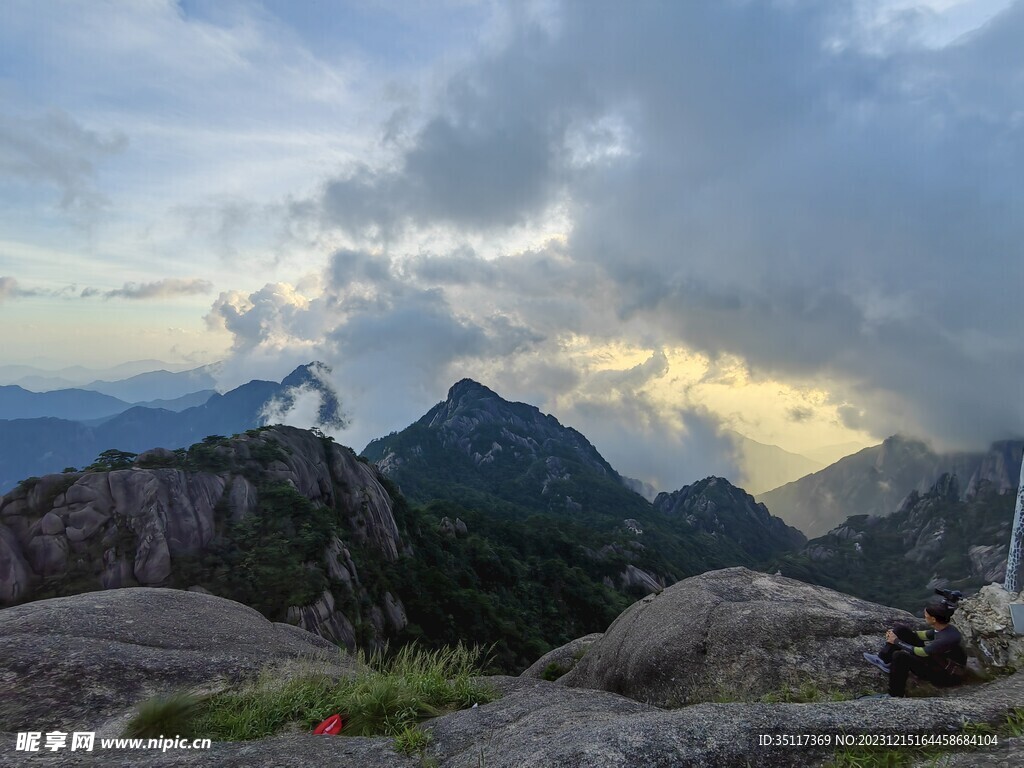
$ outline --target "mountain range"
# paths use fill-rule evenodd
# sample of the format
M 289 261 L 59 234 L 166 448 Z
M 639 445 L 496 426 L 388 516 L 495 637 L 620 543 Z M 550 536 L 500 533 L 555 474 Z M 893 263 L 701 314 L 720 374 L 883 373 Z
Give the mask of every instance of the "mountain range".
M 375 466 L 320 434 L 288 427 L 262 427 L 231 437 L 210 436 L 186 450 L 154 450 L 111 458 L 107 466 L 25 480 L 0 500 L 0 554 L 12 565 L 0 574 L 0 595 L 9 603 L 105 587 L 141 585 L 200 589 L 242 601 L 275 620 L 296 623 L 338 643 L 371 649 L 387 639 L 436 646 L 469 640 L 494 646 L 495 662 L 507 670 L 520 669 L 553 646 L 603 628 L 636 597 L 658 591 L 681 578 L 725 565 L 757 565 L 799 549 L 806 539 L 722 478 L 709 478 L 651 503 L 632 491 L 584 436 L 528 404 L 507 402 L 482 385 L 466 379 L 453 386 L 447 398 L 407 429 L 371 443 L 364 453 L 380 459 Z M 317 375 L 302 368 L 279 385 L 291 392 Z
M 782 555 L 777 564 L 783 574 L 868 599 L 912 611 L 918 610 L 936 587 L 956 589 L 968 594 L 985 585 L 1004 580 L 1016 494 L 1004 492 L 996 483 L 972 476 L 965 488 L 956 475 L 944 472 L 926 492 L 911 491 L 896 511 L 884 516 L 861 514 L 849 517 L 827 534 L 810 540 L 799 552 Z
M 104 450 L 113 449 L 137 453 L 157 446 L 172 449 L 185 447 L 209 435 L 238 433 L 263 424 L 262 412 L 268 402 L 276 399 L 286 404 L 295 389 L 304 386 L 316 388 L 321 392 L 324 409 L 337 413 L 337 398 L 324 385 L 316 363 L 297 368 L 279 383 L 255 380 L 223 394 L 189 394 L 161 407 L 135 405 L 94 423 L 53 417 L 0 419 L 0 493 L 9 490 L 21 479 L 86 465 Z M 59 392 L 31 393 L 5 388 L 0 403 L 7 396 L 53 407 L 54 398 L 69 397 L 68 408 L 81 410 L 112 407 L 118 402 L 100 394 L 86 395 L 79 390 L 66 397 Z M 186 405 L 197 396 L 203 402 L 175 412 L 165 406 Z
M 318 364 L 309 364 L 277 383 L 255 381 L 181 412 L 135 406 L 93 425 L 53 418 L 0 421 L 0 473 L 15 489 L 0 499 L 0 600 L 10 603 L 104 587 L 140 585 L 198 589 L 242 601 L 275 620 L 291 622 L 346 646 L 371 649 L 389 641 L 437 646 L 467 640 L 494 645 L 496 662 L 507 671 L 519 668 L 552 647 L 603 628 L 633 600 L 700 572 L 736 565 L 772 570 L 892 605 L 913 607 L 940 583 L 968 590 L 996 577 L 1005 549 L 1021 443 L 998 443 L 986 454 L 937 455 L 921 442 L 895 437 L 785 487 L 772 508 L 721 477 L 708 477 L 649 500 L 635 492 L 638 482 L 620 476 L 583 434 L 529 404 L 510 402 L 470 378 L 455 383 L 446 398 L 405 429 L 370 442 L 359 456 L 318 431 L 259 426 L 270 402 L 281 412 L 308 388 L 320 393 L 320 423 L 339 427 L 345 417 Z M 828 512 L 856 511 L 812 541 L 784 521 L 807 509 L 819 510 L 821 498 L 832 500 Z M 62 474 L 20 470 L 19 463 L 70 468 Z M 930 473 L 949 465 L 955 469 L 916 491 Z M 71 470 L 113 447 L 85 470 Z
M 982 482 L 987 482 L 1001 494 L 1017 488 L 1024 446 L 1024 440 L 1000 441 L 993 444 L 987 452 L 937 453 L 922 441 L 896 435 L 887 439 L 880 445 L 864 449 L 812 474 L 757 496 L 772 512 L 811 537 L 822 536 L 854 515 L 886 516 L 895 511 L 911 492 L 926 493 L 944 473 L 957 476 L 961 499 L 971 495 Z
M 213 373 L 218 364 L 196 368 L 188 364 L 174 364 L 151 359 L 128 362 L 107 368 L 95 368 L 78 365 L 56 368 L 27 365 L 0 365 L 0 385 L 17 385 L 35 392 L 44 392 L 61 389 L 76 388 L 95 389 L 94 385 L 116 383 L 148 373 L 148 381 L 159 384 L 163 376 L 172 377 L 176 374 L 189 371 Z M 126 398 L 136 400 L 160 399 L 163 395 L 143 392 L 136 397 Z M 212 381 L 204 385 L 212 388 Z
M 203 404 L 216 392 L 212 389 L 193 391 L 172 399 L 159 399 L 131 403 L 96 391 L 74 388 L 35 393 L 17 385 L 0 386 L 0 420 L 43 418 L 49 417 L 75 421 L 94 421 L 114 416 L 133 407 L 158 408 L 174 411 L 180 411 Z

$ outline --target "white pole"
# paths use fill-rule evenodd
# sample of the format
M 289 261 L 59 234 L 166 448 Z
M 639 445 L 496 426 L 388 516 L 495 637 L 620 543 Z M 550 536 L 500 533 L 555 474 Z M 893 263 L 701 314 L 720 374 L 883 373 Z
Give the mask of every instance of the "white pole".
M 1024 587 L 1022 583 L 1024 576 L 1022 572 L 1022 556 L 1024 548 L 1024 457 L 1022 457 L 1022 465 L 1011 536 L 1004 585 L 1004 589 L 1009 592 L 1014 593 L 1020 592 Z

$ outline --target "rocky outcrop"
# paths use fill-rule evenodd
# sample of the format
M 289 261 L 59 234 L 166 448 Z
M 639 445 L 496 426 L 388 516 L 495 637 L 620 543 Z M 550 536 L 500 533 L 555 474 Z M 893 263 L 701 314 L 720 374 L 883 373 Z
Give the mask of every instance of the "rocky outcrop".
M 824 702 L 807 704 L 705 703 L 668 710 L 608 692 L 552 683 L 526 676 L 485 678 L 501 696 L 491 703 L 443 715 L 423 724 L 431 739 L 422 757 L 397 754 L 392 738 L 329 738 L 294 732 L 249 743 L 215 742 L 210 750 L 150 750 L 38 753 L 13 752 L 15 730 L 99 730 L 101 735 L 115 735 L 140 699 L 180 687 L 215 687 L 252 674 L 265 661 L 287 665 L 277 673 L 286 678 L 297 657 L 303 657 L 333 676 L 349 674 L 347 664 L 320 639 L 289 625 L 274 625 L 242 606 L 203 594 L 136 588 L 45 601 L 0 611 L 0 680 L 14 682 L 13 696 L 0 700 L 0 765 L 161 767 L 203 765 L 269 768 L 284 765 L 356 765 L 366 768 L 411 768 L 429 761 L 448 768 L 516 768 L 527 765 L 573 768 L 596 765 L 746 768 L 752 764 L 773 768 L 819 766 L 834 758 L 837 735 L 929 735 L 960 732 L 965 723 L 999 723 L 1024 700 L 1024 675 L 1009 675 L 992 684 L 964 687 L 944 697 Z M 819 615 L 821 600 L 844 615 L 860 615 L 866 610 L 860 601 L 810 586 L 817 593 L 798 595 L 787 581 L 731 568 L 704 580 L 734 597 L 721 619 L 743 614 L 745 602 L 783 638 L 794 644 L 816 642 L 803 625 L 785 622 L 772 625 L 765 608 L 772 600 Z M 997 750 L 972 749 L 939 764 L 954 766 L 1016 766 L 1024 754 L 1019 741 L 1001 739 Z M 832 746 L 763 746 L 760 735 L 829 734 Z M 606 641 L 607 635 L 592 644 L 581 665 Z M 729 667 L 728 653 L 706 660 Z M 777 663 L 800 662 L 782 650 Z M 747 635 L 749 644 L 764 642 L 759 635 Z M 648 624 L 630 608 L 624 615 Z M 755 659 L 748 675 L 760 672 Z
M 375 612 L 388 620 L 376 622 L 384 632 L 398 631 L 406 624 L 400 600 L 369 596 L 360 579 L 348 546 L 357 545 L 389 562 L 412 551 L 401 539 L 392 511 L 393 503 L 375 468 L 357 459 L 352 451 L 309 431 L 286 427 L 275 427 L 200 445 L 202 456 L 186 458 L 168 450 L 154 449 L 139 455 L 130 469 L 51 475 L 23 485 L 0 499 L 0 605 L 29 601 L 41 589 L 60 594 L 68 583 L 71 591 L 142 586 L 193 586 L 193 582 L 177 583 L 176 563 L 201 555 L 216 544 L 223 549 L 230 526 L 260 514 L 260 489 L 286 484 L 315 505 L 332 509 L 345 523 L 331 539 L 318 565 L 337 592 L 325 591 L 307 606 L 280 606 L 279 615 L 348 648 L 354 647 L 356 615 L 347 616 L 336 607 L 336 599 L 353 598 L 351 605 L 366 603 L 367 621 Z M 202 472 L 191 467 L 199 460 L 212 468 Z M 382 641 L 379 631 L 371 642 Z
M 754 559 L 765 559 L 781 551 L 798 549 L 806 543 L 806 539 L 800 531 L 785 524 L 780 518 L 772 516 L 764 504 L 757 503 L 751 495 L 722 478 L 710 477 L 671 493 L 660 493 L 654 501 L 654 508 L 669 517 L 678 517 L 694 528 L 716 536 L 721 535 L 734 541 Z
M 173 469 L 133 469 L 99 473 L 49 475 L 28 486 L 24 485 L 0 499 L 0 537 L 8 544 L 12 565 L 10 572 L 24 578 L 26 565 L 29 578 L 19 581 L 17 589 L 0 564 L 0 595 L 6 603 L 30 598 L 33 588 L 44 578 L 61 574 L 78 562 L 98 575 L 95 587 L 148 586 L 164 584 L 170 574 L 172 558 L 194 555 L 208 546 L 214 535 L 214 507 L 225 490 L 226 478 L 214 474 Z
M 313 634 L 285 624 L 274 624 L 252 609 L 218 597 L 182 590 L 136 588 L 112 590 L 39 601 L 0 610 L 0 680 L 5 693 L 0 699 L 0 731 L 51 730 L 96 730 L 106 735 L 118 735 L 125 715 L 140 700 L 195 686 L 208 688 L 255 675 L 264 667 L 301 660 L 318 665 L 332 674 L 346 674 L 350 668 L 335 646 Z
M 974 657 L 985 667 L 1001 669 L 1024 667 L 1024 635 L 1018 635 L 1014 630 L 1009 606 L 1014 603 L 1024 605 L 1024 593 L 1011 594 L 998 584 L 991 584 L 982 588 L 977 595 L 962 599 L 953 617 L 953 623 L 961 632 L 967 645 L 971 648 Z
M 863 651 L 877 648 L 886 628 L 898 621 L 915 623 L 911 614 L 862 601 L 828 589 L 741 568 L 729 568 L 686 579 L 641 600 L 621 614 L 563 681 L 568 686 L 606 690 L 658 706 L 678 706 L 722 697 L 749 699 L 809 683 L 823 691 L 870 691 L 879 689 L 879 675 L 860 657 Z
M 210 545 L 216 530 L 215 508 L 223 500 L 234 521 L 256 513 L 259 501 L 257 487 L 241 472 L 201 472 L 170 468 L 143 468 L 137 465 L 175 454 L 151 450 L 138 459 L 134 468 L 115 471 L 49 475 L 0 498 L 0 601 L 7 604 L 30 598 L 34 587 L 46 577 L 62 574 L 77 562 L 83 571 L 96 573 L 95 587 L 156 586 L 166 584 L 176 558 L 197 555 Z M 222 464 L 243 469 L 260 465 L 257 456 L 269 449 L 279 449 L 268 471 L 270 479 L 287 483 L 312 502 L 336 508 L 348 517 L 355 542 L 371 546 L 387 560 L 395 561 L 402 545 L 389 496 L 372 467 L 356 460 L 350 450 L 331 444 L 328 449 L 312 432 L 279 426 L 256 435 L 233 438 L 215 449 Z M 345 580 L 337 565 L 340 542 L 328 551 L 332 574 Z
M 760 735 L 827 734 L 864 734 L 900 736 L 957 733 L 965 723 L 996 723 L 1024 699 L 1024 677 L 1017 675 L 954 697 L 833 702 L 813 704 L 762 704 L 740 703 L 704 704 L 667 711 L 605 692 L 566 688 L 556 683 L 520 678 L 488 678 L 503 695 L 492 703 L 435 718 L 424 725 L 432 738 L 423 758 L 446 768 L 518 768 L 535 765 L 550 768 L 661 766 L 665 768 L 749 768 L 802 768 L 830 763 L 838 750 L 833 746 L 759 746 Z M 248 743 L 215 742 L 210 751 L 157 753 L 137 751 L 101 755 L 41 754 L 29 764 L 104 766 L 119 768 L 168 768 L 172 766 L 214 765 L 241 768 L 276 768 L 283 765 L 351 765 L 363 768 L 412 768 L 423 764 L 420 758 L 396 754 L 392 738 L 334 738 L 293 733 Z M 1017 766 L 1024 753 L 1019 743 L 1001 738 L 997 749 L 973 749 L 953 755 L 949 766 Z M 23 753 L 7 764 L 21 766 L 26 763 Z
M 971 565 L 971 574 L 977 578 L 990 582 L 1001 582 L 1005 580 L 1009 541 L 1004 545 L 995 544 L 986 546 L 979 545 L 968 547 L 968 555 Z
M 539 679 L 553 679 L 547 676 L 549 667 L 556 673 L 553 677 L 559 677 L 572 670 L 592 645 L 602 637 L 604 633 L 593 633 L 577 639 L 550 651 L 521 673 L 520 677 Z
M 626 589 L 638 590 L 642 593 L 650 594 L 659 592 L 664 588 L 664 584 L 654 575 L 629 563 L 619 577 L 620 584 Z
M 304 606 L 289 606 L 287 613 L 287 622 L 345 647 L 350 651 L 354 651 L 356 647 L 355 628 L 346 616 L 336 609 L 334 595 L 328 590 L 324 590 L 320 597 L 312 603 Z
M 446 516 L 441 519 L 438 530 L 441 535 L 450 538 L 468 535 L 468 528 L 464 521 L 457 517 L 454 522 Z

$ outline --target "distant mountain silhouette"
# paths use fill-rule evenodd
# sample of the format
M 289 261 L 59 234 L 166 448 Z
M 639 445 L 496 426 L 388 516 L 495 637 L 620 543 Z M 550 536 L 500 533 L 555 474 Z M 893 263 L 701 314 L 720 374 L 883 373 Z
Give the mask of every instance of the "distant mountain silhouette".
M 321 380 L 308 372 L 315 364 L 298 368 L 281 383 L 255 380 L 223 394 L 213 394 L 203 404 L 177 412 L 160 408 L 130 407 L 112 417 L 92 426 L 70 420 L 47 417 L 0 420 L 0 493 L 9 490 L 22 479 L 59 471 L 69 466 L 80 467 L 91 462 L 100 452 L 111 448 L 131 452 L 139 452 L 155 447 L 174 449 L 191 445 L 209 435 L 231 435 L 261 425 L 261 413 L 267 402 L 275 398 L 288 398 L 293 387 L 305 383 L 309 386 L 323 387 Z M 337 403 L 336 396 L 327 390 L 323 401 Z
M 49 417 L 78 421 L 101 418 L 114 415 L 130 408 L 131 404 L 116 398 L 96 392 L 82 389 L 66 389 L 40 393 L 33 392 L 16 385 L 0 386 L 0 419 L 25 419 Z
M 885 516 L 894 512 L 912 491 L 923 493 L 929 490 L 944 472 L 959 477 L 961 493 L 970 494 L 982 480 L 989 482 L 1001 492 L 1017 487 L 1024 440 L 997 442 L 986 452 L 937 453 L 921 441 L 897 435 L 886 439 L 881 445 L 864 449 L 824 469 L 783 486 L 756 496 L 774 514 L 800 529 L 810 538 L 823 535 L 849 517 L 859 515 Z
M 172 372 L 165 370 L 151 371 L 115 381 L 96 380 L 82 386 L 82 388 L 112 396 L 128 402 L 136 402 L 163 399 L 175 399 L 197 391 L 213 389 L 216 384 L 213 374 L 214 366 L 203 366 L 195 369 L 178 372 Z

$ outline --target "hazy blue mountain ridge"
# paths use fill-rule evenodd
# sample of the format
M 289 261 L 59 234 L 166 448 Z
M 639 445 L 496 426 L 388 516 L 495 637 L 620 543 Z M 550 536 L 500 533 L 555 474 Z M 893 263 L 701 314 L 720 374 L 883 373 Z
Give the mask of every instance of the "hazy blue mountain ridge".
M 150 401 L 159 399 L 172 400 L 197 391 L 214 389 L 217 385 L 213 373 L 216 366 L 204 366 L 190 370 L 175 372 L 165 370 L 149 371 L 115 381 L 93 380 L 80 388 L 107 394 L 128 402 Z
M 81 389 L 65 389 L 39 393 L 33 392 L 16 385 L 0 386 L 0 419 L 25 419 L 50 417 L 78 421 L 102 418 L 115 415 L 131 407 L 131 404 L 114 397 L 93 391 Z
M 288 398 L 293 388 L 309 381 L 311 386 L 318 386 L 317 379 L 308 377 L 308 366 L 301 366 L 282 382 L 252 381 L 224 394 L 213 393 L 203 404 L 177 412 L 164 409 L 135 406 L 92 426 L 69 420 L 52 418 L 0 420 L 0 492 L 7 491 L 24 478 L 60 471 L 66 467 L 80 467 L 89 463 L 103 450 L 112 449 L 138 453 L 155 447 L 174 448 L 185 447 L 210 435 L 230 435 L 261 425 L 263 407 L 274 398 Z M 336 396 L 328 392 L 323 400 L 336 402 Z
M 1018 483 L 1024 440 L 999 441 L 986 452 L 937 453 L 922 441 L 897 435 L 886 439 L 883 443 L 842 459 L 829 467 L 773 490 L 755 496 L 773 513 L 811 537 L 821 536 L 853 515 L 888 515 L 913 491 L 923 493 L 929 490 L 943 473 L 957 475 L 961 497 L 969 496 L 981 481 L 987 482 L 1001 491 L 1016 489 Z

